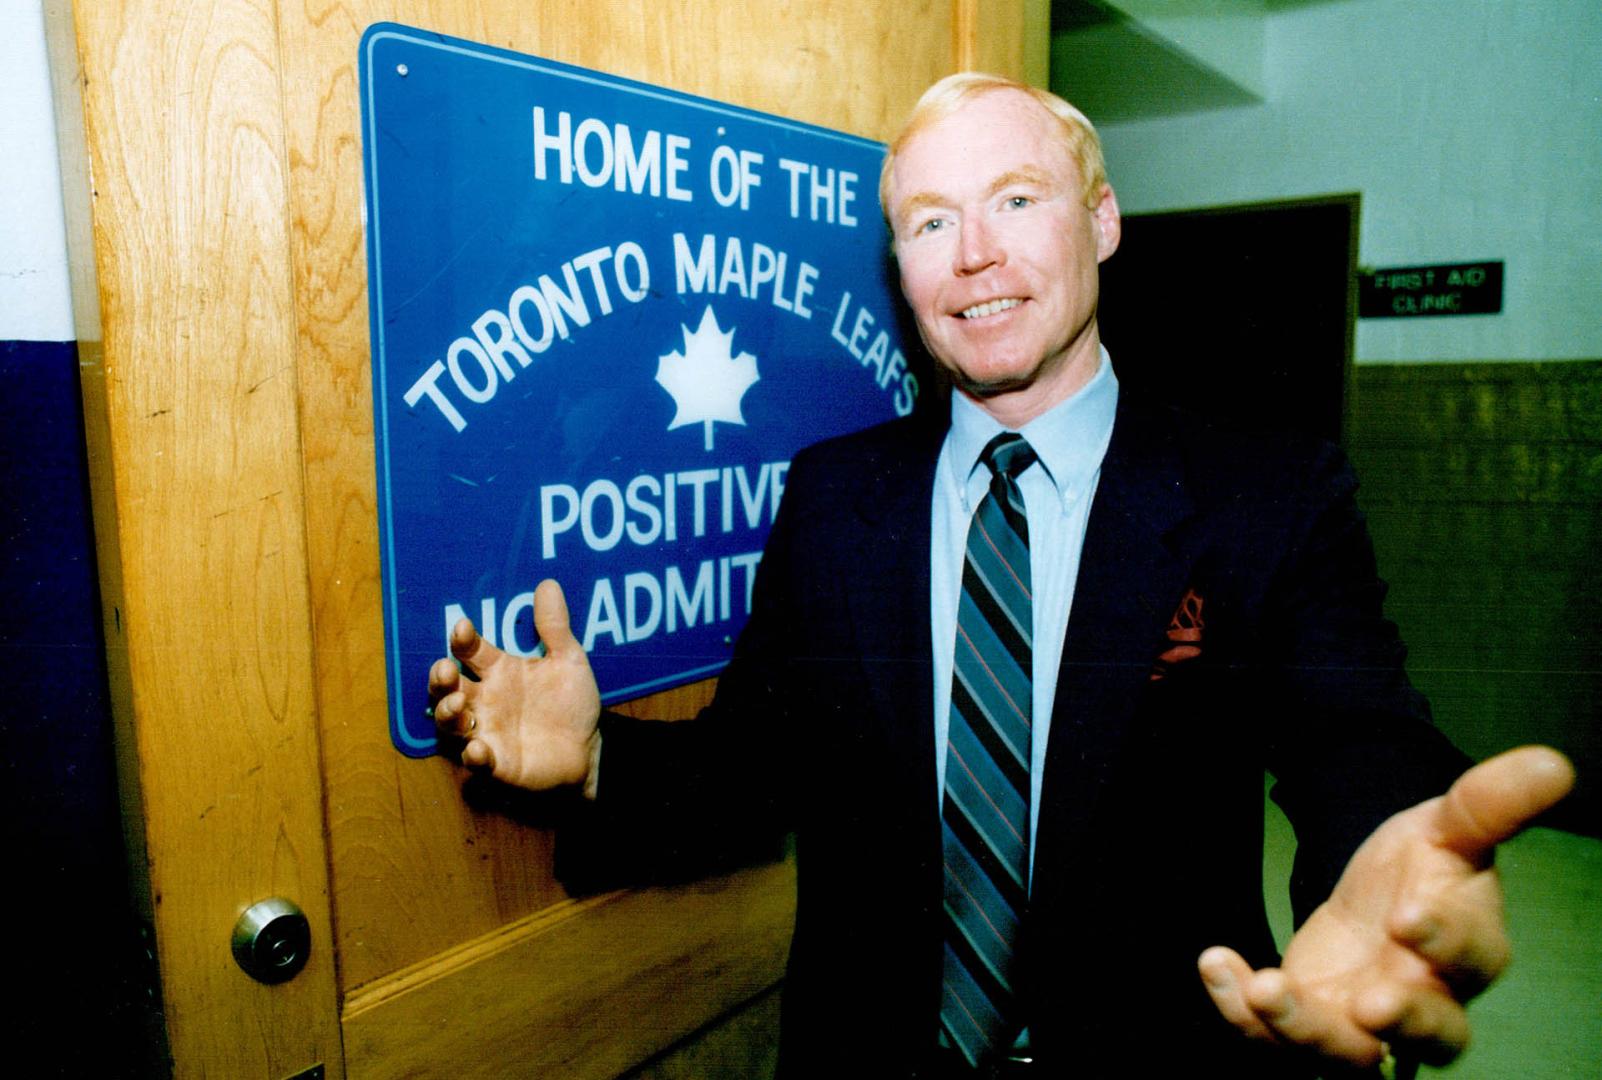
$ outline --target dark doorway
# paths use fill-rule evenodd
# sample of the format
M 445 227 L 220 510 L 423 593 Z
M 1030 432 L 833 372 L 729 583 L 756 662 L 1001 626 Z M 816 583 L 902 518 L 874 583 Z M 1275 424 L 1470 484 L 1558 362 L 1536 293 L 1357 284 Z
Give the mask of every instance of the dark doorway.
M 1121 248 L 1103 265 L 1099 324 L 1123 389 L 1130 395 L 1172 403 L 1234 426 L 1300 431 L 1340 442 L 1353 345 L 1355 262 L 1360 196 L 1346 195 L 1125 217 Z

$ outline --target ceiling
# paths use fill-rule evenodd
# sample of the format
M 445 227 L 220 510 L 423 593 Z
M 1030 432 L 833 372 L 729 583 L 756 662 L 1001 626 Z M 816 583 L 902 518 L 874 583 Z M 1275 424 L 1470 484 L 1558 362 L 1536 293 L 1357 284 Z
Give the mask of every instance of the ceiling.
M 1051 89 L 1079 106 L 1098 123 L 1109 123 L 1260 103 L 1267 93 L 1263 72 L 1267 22 L 1275 13 L 1292 8 L 1347 0 L 1051 0 Z

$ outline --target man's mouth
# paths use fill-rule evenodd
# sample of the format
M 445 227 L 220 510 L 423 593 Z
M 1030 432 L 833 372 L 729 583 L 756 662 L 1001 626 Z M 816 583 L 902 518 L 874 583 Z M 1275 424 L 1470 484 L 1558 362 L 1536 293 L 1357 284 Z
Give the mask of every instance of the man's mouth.
M 1019 298 L 1000 298 L 974 305 L 959 312 L 960 317 L 970 320 L 990 316 L 1010 309 L 1020 305 L 1023 301 Z

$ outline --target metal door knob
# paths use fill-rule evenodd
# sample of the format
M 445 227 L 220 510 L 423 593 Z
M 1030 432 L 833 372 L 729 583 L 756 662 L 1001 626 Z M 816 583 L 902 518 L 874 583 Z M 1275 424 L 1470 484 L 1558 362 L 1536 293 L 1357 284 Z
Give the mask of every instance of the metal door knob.
M 279 983 L 291 978 L 303 968 L 309 955 L 311 943 L 309 923 L 297 905 L 286 899 L 275 897 L 255 903 L 241 915 L 234 928 L 231 942 L 233 955 L 243 971 L 263 983 Z

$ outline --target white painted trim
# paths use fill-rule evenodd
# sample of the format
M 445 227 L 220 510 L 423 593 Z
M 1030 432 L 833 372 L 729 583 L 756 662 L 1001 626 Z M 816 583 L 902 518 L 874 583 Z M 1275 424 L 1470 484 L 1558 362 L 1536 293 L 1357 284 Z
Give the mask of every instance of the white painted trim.
M 0 154 L 4 160 L 0 196 L 0 340 L 67 341 L 74 337 L 61 184 L 41 0 L 6 0 L 0 4 L 0 103 Z

